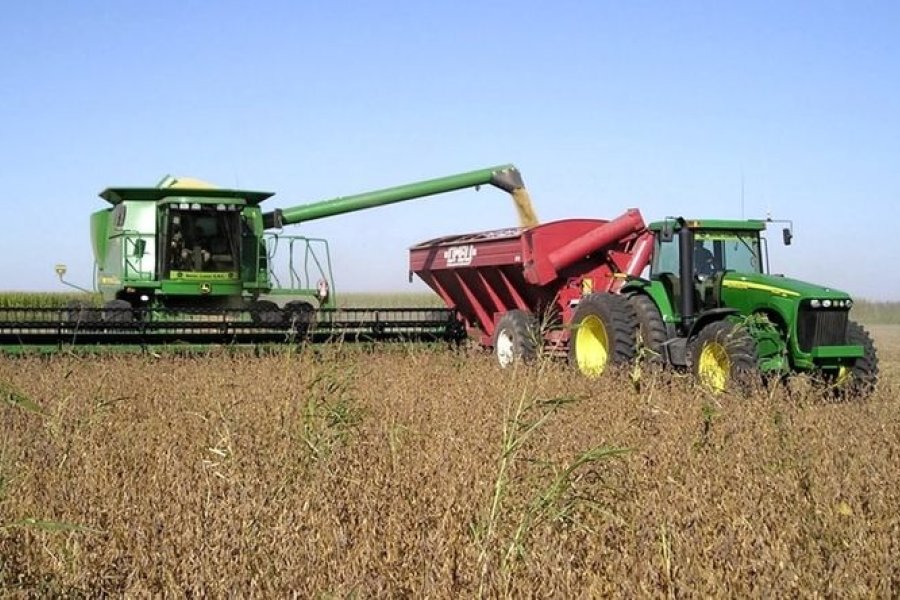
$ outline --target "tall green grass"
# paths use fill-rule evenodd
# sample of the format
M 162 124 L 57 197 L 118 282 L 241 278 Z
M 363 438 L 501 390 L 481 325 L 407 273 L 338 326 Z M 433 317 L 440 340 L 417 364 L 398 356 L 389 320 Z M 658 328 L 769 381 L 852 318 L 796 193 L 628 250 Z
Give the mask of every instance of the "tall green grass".
M 13 291 L 11 292 L 0 292 L 0 308 L 17 307 L 52 308 L 64 308 L 71 302 L 78 301 L 91 305 L 99 305 L 99 295 L 76 292 L 21 292 Z

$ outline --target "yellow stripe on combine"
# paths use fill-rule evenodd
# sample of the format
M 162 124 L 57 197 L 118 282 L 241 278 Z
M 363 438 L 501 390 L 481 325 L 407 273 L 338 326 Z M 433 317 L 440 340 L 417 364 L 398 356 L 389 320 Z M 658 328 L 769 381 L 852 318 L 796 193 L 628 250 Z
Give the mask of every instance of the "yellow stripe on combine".
M 800 296 L 800 293 L 771 285 L 747 281 L 735 280 L 724 280 L 721 286 L 736 289 L 751 289 L 770 292 L 774 294 L 781 295 L 786 297 L 795 296 Z

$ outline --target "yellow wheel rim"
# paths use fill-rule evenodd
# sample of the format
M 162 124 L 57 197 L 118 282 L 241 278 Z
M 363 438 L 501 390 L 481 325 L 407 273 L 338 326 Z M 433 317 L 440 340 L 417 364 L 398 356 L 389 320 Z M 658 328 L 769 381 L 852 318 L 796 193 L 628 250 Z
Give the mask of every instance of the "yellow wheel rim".
M 609 359 L 609 338 L 604 324 L 599 318 L 590 314 L 581 321 L 576 331 L 575 344 L 577 363 L 580 371 L 590 377 L 596 377 L 602 374 Z
M 834 385 L 838 387 L 844 386 L 850 382 L 852 375 L 852 369 L 847 366 L 840 366 L 837 372 L 837 375 L 834 381 Z
M 701 382 L 717 392 L 723 392 L 726 388 L 731 368 L 731 363 L 725 348 L 720 342 L 709 342 L 703 346 L 699 358 L 699 367 L 698 371 Z

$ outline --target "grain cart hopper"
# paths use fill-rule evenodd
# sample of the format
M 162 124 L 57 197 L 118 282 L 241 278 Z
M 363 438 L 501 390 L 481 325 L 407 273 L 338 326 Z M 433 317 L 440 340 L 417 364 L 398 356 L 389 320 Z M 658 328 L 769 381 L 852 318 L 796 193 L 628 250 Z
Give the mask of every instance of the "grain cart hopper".
M 533 357 L 540 348 L 566 351 L 571 362 L 588 376 L 599 376 L 610 363 L 625 363 L 640 355 L 661 363 L 692 370 L 702 381 L 718 392 L 757 373 L 811 372 L 840 389 L 867 392 L 877 383 L 878 361 L 869 333 L 848 318 L 852 302 L 847 293 L 769 273 L 765 239 L 760 235 L 768 223 L 758 220 L 727 221 L 671 219 L 646 226 L 635 209 L 612 221 L 576 219 L 546 223 L 537 227 L 454 236 L 427 241 L 410 249 L 410 269 L 443 298 L 448 307 L 459 310 L 470 332 L 475 332 L 484 346 L 492 347 L 501 366 Z M 790 243 L 790 230 L 784 230 L 784 243 Z
M 6 310 L 0 318 L 0 344 L 109 343 L 277 341 L 312 334 L 323 338 L 346 333 L 379 340 L 398 335 L 408 339 L 419 334 L 442 337 L 456 335 L 459 330 L 453 311 L 441 309 L 336 309 L 328 246 L 325 240 L 283 234 L 282 227 L 351 212 L 488 184 L 520 197 L 524 192 L 521 176 L 510 164 L 344 197 L 264 212 L 261 204 L 273 195 L 267 192 L 219 188 L 194 180 L 182 181 L 169 177 L 152 188 L 108 188 L 99 195 L 111 205 L 90 215 L 91 235 L 102 309 L 74 306 L 63 312 L 24 308 Z M 277 278 L 275 266 L 286 263 L 288 277 Z M 287 260 L 277 257 L 277 249 L 287 250 Z

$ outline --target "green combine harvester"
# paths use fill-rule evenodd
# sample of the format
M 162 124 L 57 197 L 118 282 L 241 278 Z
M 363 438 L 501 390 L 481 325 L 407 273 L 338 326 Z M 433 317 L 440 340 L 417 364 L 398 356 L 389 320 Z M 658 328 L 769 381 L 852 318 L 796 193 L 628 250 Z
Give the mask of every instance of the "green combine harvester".
M 262 205 L 273 193 L 219 188 L 197 180 L 166 177 L 155 187 L 105 189 L 99 196 L 111 205 L 90 215 L 91 239 L 96 268 L 96 289 L 102 299 L 100 307 L 75 302 L 64 309 L 0 308 L 0 345 L 8 350 L 40 346 L 49 348 L 88 344 L 119 345 L 272 343 L 352 337 L 361 340 L 418 339 L 457 339 L 465 333 L 452 310 L 412 308 L 338 308 L 327 240 L 283 233 L 282 227 L 481 185 L 492 185 L 519 198 L 526 193 L 519 172 L 510 164 L 293 207 L 264 211 Z M 66 266 L 60 264 L 56 269 L 62 281 Z

